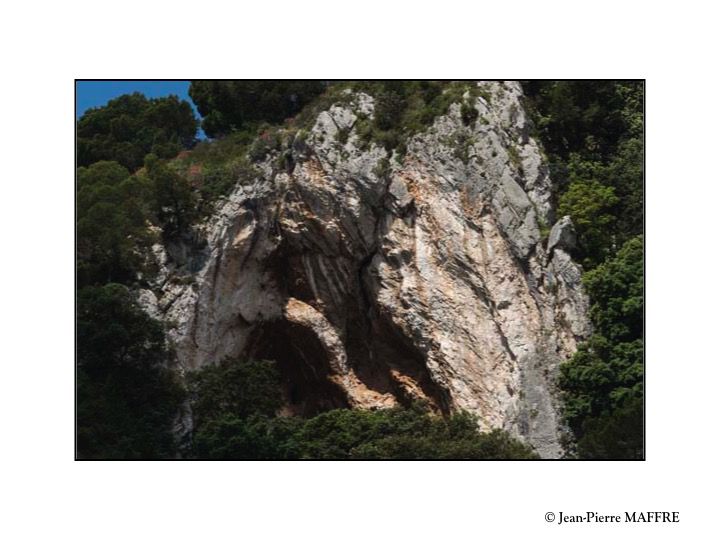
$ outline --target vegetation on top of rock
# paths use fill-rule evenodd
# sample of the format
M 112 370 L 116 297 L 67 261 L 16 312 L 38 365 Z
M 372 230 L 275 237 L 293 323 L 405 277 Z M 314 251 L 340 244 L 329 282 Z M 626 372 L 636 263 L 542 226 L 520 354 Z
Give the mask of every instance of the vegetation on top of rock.
M 216 137 L 247 129 L 262 122 L 279 123 L 301 111 L 305 105 L 324 90 L 326 85 L 320 81 L 261 81 L 228 81 L 196 80 L 191 83 L 189 93 L 203 118 L 202 123 L 203 130 L 210 137 Z
M 419 81 L 378 81 L 376 82 L 359 82 L 352 85 L 353 90 L 364 92 L 375 97 L 375 106 L 373 119 L 361 119 L 358 124 L 358 133 L 365 142 L 372 141 L 384 147 L 389 151 L 397 150 L 399 157 L 405 153 L 407 142 L 412 135 L 423 131 L 433 124 L 435 118 L 447 113 L 451 103 L 461 103 L 461 112 L 464 123 L 469 124 L 477 119 L 478 113 L 473 105 L 474 98 L 480 95 L 480 90 L 475 83 L 463 82 Z

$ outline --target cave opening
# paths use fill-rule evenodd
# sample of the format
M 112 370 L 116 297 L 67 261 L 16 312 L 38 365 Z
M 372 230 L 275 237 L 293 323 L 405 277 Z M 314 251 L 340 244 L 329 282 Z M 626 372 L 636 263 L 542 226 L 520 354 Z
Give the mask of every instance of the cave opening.
M 330 360 L 318 338 L 311 330 L 300 325 L 282 319 L 277 321 L 267 322 L 257 328 L 250 338 L 248 351 L 251 358 L 271 360 L 275 361 L 281 376 L 281 387 L 285 404 L 284 413 L 307 417 L 335 408 L 347 408 L 349 404 L 343 390 L 331 380 Z

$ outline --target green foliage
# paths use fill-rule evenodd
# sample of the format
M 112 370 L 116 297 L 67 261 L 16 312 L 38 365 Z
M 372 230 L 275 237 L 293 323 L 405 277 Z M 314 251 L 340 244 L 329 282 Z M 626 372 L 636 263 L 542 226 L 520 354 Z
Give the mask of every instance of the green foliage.
M 173 419 L 184 393 L 167 366 L 168 355 L 161 326 L 136 306 L 126 288 L 118 284 L 109 284 L 102 287 L 87 287 L 79 291 L 77 307 L 77 451 L 80 458 L 118 459 L 171 457 L 175 452 L 171 430 Z
M 269 361 L 241 360 L 227 359 L 215 365 L 209 365 L 189 376 L 190 386 L 193 397 L 193 411 L 196 425 L 202 425 L 222 417 L 235 416 L 245 418 L 254 414 L 272 417 L 282 404 L 279 386 L 279 374 L 274 363 Z
M 185 162 L 201 163 L 208 166 L 216 166 L 224 164 L 233 159 L 244 154 L 249 146 L 256 138 L 256 131 L 242 131 L 233 133 L 224 137 L 212 140 L 207 140 L 199 142 L 190 152 L 185 153 L 181 159 Z
M 375 97 L 375 108 L 373 121 L 365 120 L 358 123 L 358 135 L 367 142 L 372 141 L 390 151 L 396 150 L 399 156 L 404 155 L 406 143 L 412 135 L 423 131 L 433 124 L 435 118 L 446 113 L 452 103 L 461 103 L 461 113 L 464 123 L 469 124 L 477 120 L 478 112 L 472 105 L 473 98 L 479 95 L 479 89 L 473 83 L 451 83 L 436 81 L 380 81 L 376 82 L 360 82 L 353 85 L 354 90 L 366 92 Z M 463 99 L 466 92 L 470 98 L 469 102 Z
M 325 84 L 319 81 L 219 81 L 198 80 L 192 81 L 189 92 L 203 118 L 202 126 L 208 137 L 215 137 L 246 129 L 251 125 L 263 122 L 278 123 L 296 114 L 310 101 L 325 89 Z
M 584 284 L 593 304 L 590 313 L 594 325 L 597 332 L 613 341 L 630 341 L 642 338 L 643 308 L 643 287 L 644 283 L 643 264 L 643 237 L 636 237 L 626 243 L 614 258 L 607 261 L 584 276 Z
M 166 164 L 189 184 L 195 196 L 196 211 L 192 217 L 197 220 L 211 213 L 217 200 L 230 194 L 236 184 L 254 178 L 257 174 L 248 158 L 248 154 L 256 139 L 255 131 L 241 131 L 210 141 L 201 141 L 192 150 L 184 152 L 175 159 Z
M 199 186 L 199 190 L 201 202 L 200 213 L 208 213 L 211 209 L 211 203 L 220 198 L 229 194 L 241 175 L 242 165 L 236 161 L 226 164 L 214 167 L 207 166 L 201 167 Z
M 318 459 L 529 459 L 537 457 L 528 447 L 512 439 L 505 432 L 495 431 L 482 435 L 477 429 L 476 419 L 470 414 L 463 412 L 444 418 L 429 414 L 418 404 L 410 408 L 397 408 L 374 411 L 339 409 L 321 414 L 307 421 L 295 436 L 301 457 Z
M 508 156 L 511 163 L 514 167 L 521 170 L 522 168 L 522 160 L 519 153 L 518 149 L 513 145 L 508 145 L 507 150 Z
M 82 166 L 77 172 L 77 249 L 78 281 L 81 286 L 114 281 L 129 282 L 135 279 L 138 272 L 142 271 L 144 258 L 143 251 L 151 239 L 147 229 L 148 210 L 146 200 L 146 187 L 137 177 L 131 177 L 126 169 L 117 163 L 104 161 L 96 163 L 86 168 Z
M 633 81 L 529 81 L 523 85 L 537 132 L 549 156 L 552 176 L 560 188 L 556 194 L 561 213 L 567 213 L 584 221 L 584 225 L 577 227 L 581 258 L 588 269 L 611 255 L 628 240 L 643 233 L 643 83 Z M 592 206 L 583 212 L 582 206 L 586 203 Z
M 558 210 L 559 215 L 570 215 L 578 235 L 580 257 L 586 267 L 592 267 L 605 259 L 611 252 L 613 245 L 613 237 L 607 233 L 615 224 L 615 216 L 613 212 L 618 202 L 613 188 L 592 180 L 590 181 L 578 181 L 572 182 L 567 190 L 560 198 Z
M 284 418 L 270 418 L 259 414 L 244 418 L 231 414 L 227 414 L 216 417 L 197 431 L 194 437 L 194 456 L 205 459 L 298 459 L 300 454 L 294 437 L 304 422 L 300 417 Z
M 641 399 L 633 399 L 607 416 L 589 419 L 585 425 L 585 436 L 578 442 L 577 454 L 580 459 L 643 459 L 643 403 Z
M 101 371 L 119 366 L 132 365 L 141 369 L 149 367 L 166 360 L 162 329 L 160 325 L 151 319 L 134 304 L 127 288 L 119 284 L 112 283 L 101 287 L 88 287 L 81 289 L 78 298 L 78 350 L 78 362 L 81 367 L 92 372 Z
M 280 377 L 273 361 L 227 360 L 207 367 L 189 376 L 195 425 L 193 452 L 196 457 L 212 459 L 416 459 L 524 459 L 536 457 L 529 448 L 499 431 L 485 434 L 478 433 L 476 419 L 468 413 L 457 413 L 447 418 L 431 415 L 420 403 L 408 408 L 396 408 L 376 411 L 337 409 L 322 413 L 308 419 L 276 417 L 281 406 Z
M 607 156 L 613 153 L 619 141 L 628 136 L 638 136 L 637 124 L 642 125 L 642 96 L 643 88 L 641 82 L 595 81 L 531 81 L 524 84 L 525 93 L 530 99 L 535 108 L 536 118 L 535 123 L 546 150 L 552 155 L 568 160 L 571 153 L 582 153 L 586 156 Z
M 264 124 L 259 130 L 259 135 L 258 136 L 250 147 L 248 155 L 252 161 L 261 161 L 270 153 L 274 151 L 279 151 L 282 147 L 283 143 L 283 139 L 279 131 L 272 129 L 270 125 Z
M 585 432 L 584 422 L 588 419 L 602 416 L 622 405 L 627 399 L 642 396 L 642 360 L 643 346 L 641 340 L 613 344 L 602 336 L 596 335 L 582 345 L 571 361 L 561 365 L 561 386 L 565 392 L 565 415 L 571 427 L 580 436 Z
M 567 162 L 563 167 L 566 175 L 566 182 L 559 197 L 559 212 L 563 215 L 568 214 L 572 216 L 578 232 L 581 254 L 585 265 L 589 268 L 601 262 L 627 240 L 642 233 L 643 221 L 643 145 L 641 139 L 631 138 L 618 143 L 616 153 L 609 157 L 607 162 L 584 158 L 578 153 L 571 154 Z
M 621 245 L 633 237 L 643 233 L 644 196 L 643 183 L 643 160 L 644 152 L 642 135 L 621 141 L 618 145 L 616 153 L 611 157 L 604 173 L 604 181 L 606 185 L 612 186 L 618 198 L 618 203 L 615 210 L 616 224 L 613 231 L 616 238 L 617 245 Z
M 163 158 L 171 158 L 184 148 L 189 148 L 195 140 L 197 125 L 190 103 L 180 100 L 175 96 L 153 99 L 148 99 L 140 93 L 135 93 L 121 96 L 108 102 L 106 106 L 90 109 L 77 122 L 77 158 L 78 166 L 87 166 L 99 161 L 116 161 L 132 172 L 142 166 L 145 155 L 151 152 Z
M 322 413 L 308 420 L 297 418 L 270 418 L 259 415 L 243 418 L 233 415 L 224 415 L 208 423 L 196 433 L 194 446 L 197 457 L 211 459 L 534 459 L 538 456 L 528 447 L 499 430 L 484 434 L 478 432 L 474 419 L 465 413 L 457 414 L 447 419 L 431 416 L 423 410 L 395 408 L 379 411 L 337 409 Z
M 151 208 L 156 218 L 163 228 L 163 232 L 166 237 L 173 237 L 186 231 L 194 220 L 197 206 L 196 197 L 187 179 L 173 171 L 167 164 L 159 159 L 153 154 L 149 154 L 145 160 L 145 172 L 149 180 Z
M 578 448 L 589 458 L 591 450 L 600 448 L 603 434 L 624 434 L 622 440 L 606 440 L 607 447 L 598 457 L 623 446 L 630 453 L 641 451 L 642 443 L 641 425 L 637 417 L 643 394 L 643 248 L 641 236 L 627 242 L 618 254 L 584 276 L 584 284 L 592 302 L 590 314 L 596 333 L 585 343 L 581 345 L 571 361 L 561 365 L 560 385 L 565 394 L 565 417 L 578 439 Z M 640 432 L 627 433 L 630 427 L 639 425 Z

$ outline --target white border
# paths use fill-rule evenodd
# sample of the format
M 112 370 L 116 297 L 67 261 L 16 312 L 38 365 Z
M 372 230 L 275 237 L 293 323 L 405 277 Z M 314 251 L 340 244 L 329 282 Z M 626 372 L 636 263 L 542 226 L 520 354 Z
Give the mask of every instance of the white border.
M 1 538 L 314 538 L 406 538 L 559 537 L 708 537 L 714 526 L 717 435 L 715 417 L 718 371 L 716 305 L 718 179 L 717 174 L 717 20 L 703 2 L 649 3 L 610 0 L 600 3 L 519 1 L 503 3 L 364 1 L 236 3 L 127 1 L 122 3 L 16 3 L 4 9 L 2 103 L 4 107 L 2 197 L 3 371 L 0 409 L 3 413 Z M 449 78 L 550 78 L 571 77 L 647 78 L 647 422 L 647 461 L 638 463 L 193 463 L 73 462 L 73 78 L 179 78 L 194 77 Z M 680 511 L 680 525 L 553 526 L 543 522 L 546 511 L 567 512 Z

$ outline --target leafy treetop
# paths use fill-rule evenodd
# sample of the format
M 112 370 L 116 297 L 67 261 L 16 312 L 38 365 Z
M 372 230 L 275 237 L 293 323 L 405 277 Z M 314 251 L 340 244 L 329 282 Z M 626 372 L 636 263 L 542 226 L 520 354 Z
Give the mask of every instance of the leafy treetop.
M 104 107 L 88 109 L 77 122 L 77 158 L 78 166 L 87 166 L 102 160 L 115 161 L 131 171 L 135 171 L 143 165 L 146 154 L 152 152 L 163 158 L 171 158 L 184 148 L 188 148 L 194 143 L 197 131 L 197 123 L 190 105 L 187 101 L 181 101 L 177 96 L 149 99 L 137 92 L 121 96 L 108 102 Z

